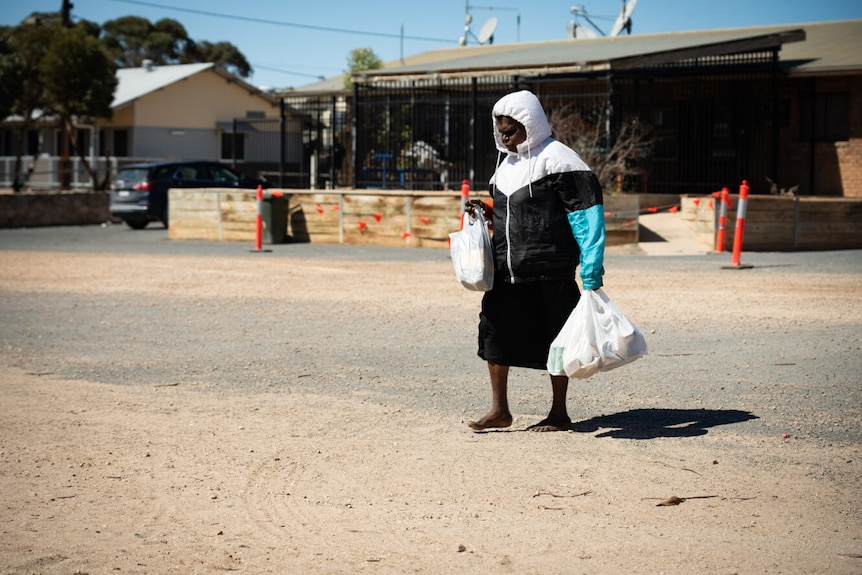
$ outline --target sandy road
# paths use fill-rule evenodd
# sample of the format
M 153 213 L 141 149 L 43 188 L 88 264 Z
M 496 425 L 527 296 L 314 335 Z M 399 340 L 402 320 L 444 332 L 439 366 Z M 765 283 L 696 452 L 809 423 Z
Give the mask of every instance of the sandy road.
M 859 382 L 862 312 L 862 259 L 858 251 L 811 254 L 746 254 L 751 270 L 723 270 L 718 256 L 648 257 L 631 250 L 609 251 L 605 290 L 647 335 L 651 355 L 625 368 L 571 384 L 572 433 L 541 435 L 520 432 L 545 414 L 550 399 L 544 374 L 513 371 L 511 397 L 516 419 L 511 431 L 474 434 L 462 422 L 488 407 L 484 368 L 475 356 L 476 295 L 456 285 L 446 253 L 349 246 L 276 245 L 267 258 L 236 245 L 169 242 L 155 230 L 137 236 L 121 229 L 0 230 L 0 344 L 2 351 L 0 573 L 333 573 L 356 572 L 393 573 L 858 573 L 862 565 L 862 390 Z M 671 494 L 686 500 L 676 507 L 655 506 Z

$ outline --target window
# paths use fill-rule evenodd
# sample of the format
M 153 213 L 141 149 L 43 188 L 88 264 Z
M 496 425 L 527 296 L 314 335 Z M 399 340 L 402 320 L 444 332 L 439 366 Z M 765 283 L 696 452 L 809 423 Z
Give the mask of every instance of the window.
M 235 159 L 240 160 L 244 160 L 244 134 L 232 132 L 222 132 L 221 137 L 221 159 L 226 160 L 230 160 Z
M 90 131 L 85 129 L 77 129 L 75 134 L 74 134 L 77 151 L 79 153 L 87 154 L 89 151 Z
M 9 156 L 14 155 L 15 146 L 13 145 L 14 141 L 14 135 L 12 131 L 3 129 L 4 130 L 0 130 L 0 156 Z
M 179 181 L 188 181 L 201 180 L 205 179 L 205 175 L 201 173 L 200 167 L 196 165 L 185 165 L 178 167 L 174 175 L 174 178 Z
M 803 141 L 832 142 L 849 140 L 849 95 L 845 93 L 825 93 L 816 95 L 813 101 L 809 100 L 801 107 L 801 134 Z
M 71 157 L 80 154 L 88 155 L 89 151 L 89 146 L 90 134 L 89 130 L 83 129 L 76 129 L 68 134 L 59 128 L 56 132 L 56 146 L 57 154 L 60 155 L 64 153 Z M 66 142 L 68 145 L 64 147 L 63 135 L 68 135 Z
M 156 168 L 153 172 L 152 177 L 153 180 L 159 180 L 170 179 L 171 173 L 174 169 L 174 165 L 168 164 L 169 165 L 160 166 Z
M 129 131 L 125 129 L 114 130 L 113 142 L 114 144 L 114 155 L 118 157 L 129 157 Z
M 209 179 L 214 181 L 227 183 L 231 185 L 237 185 L 240 179 L 239 175 L 234 172 L 230 169 L 224 166 L 216 165 L 212 165 L 210 168 L 210 175 Z
M 128 157 L 128 129 L 114 129 L 112 130 L 105 130 L 99 140 L 99 155 L 102 156 Z
M 40 148 L 39 133 L 36 129 L 32 129 L 27 131 L 26 150 L 26 155 L 35 156 L 39 154 Z

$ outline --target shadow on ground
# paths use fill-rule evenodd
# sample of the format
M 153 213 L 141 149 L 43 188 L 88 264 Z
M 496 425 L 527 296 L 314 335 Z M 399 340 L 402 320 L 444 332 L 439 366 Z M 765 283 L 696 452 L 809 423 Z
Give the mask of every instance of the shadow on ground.
M 595 437 L 609 437 L 621 439 L 652 439 L 662 437 L 691 437 L 705 435 L 711 427 L 749 421 L 758 417 L 749 412 L 736 410 L 674 409 L 638 409 L 609 415 L 605 415 L 573 423 L 570 429 L 575 432 L 590 433 L 603 429 L 608 429 Z
M 646 227 L 642 224 L 639 224 L 638 239 L 638 243 L 661 242 L 667 242 L 668 240 L 664 237 L 655 231 L 651 229 Z

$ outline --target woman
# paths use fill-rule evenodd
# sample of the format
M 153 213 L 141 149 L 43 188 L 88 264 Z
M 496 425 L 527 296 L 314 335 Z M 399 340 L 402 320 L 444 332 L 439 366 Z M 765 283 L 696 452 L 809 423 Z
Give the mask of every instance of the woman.
M 578 154 L 551 136 L 551 129 L 539 99 L 528 90 L 505 95 L 493 107 L 496 146 L 503 158 L 491 179 L 493 209 L 479 200 L 471 200 L 465 209 L 480 204 L 488 214 L 492 209 L 493 241 L 496 262 L 494 285 L 483 297 L 479 326 L 479 356 L 488 363 L 492 394 L 492 408 L 482 418 L 467 423 L 474 430 L 508 427 L 513 423 L 506 392 L 510 366 L 546 370 L 550 344 L 579 300 L 580 293 L 574 277 L 579 263 L 583 289 L 597 289 L 602 286 L 605 231 L 602 189 L 596 177 Z M 571 423 L 566 406 L 568 377 L 551 375 L 552 405 L 548 417 L 528 429 L 535 431 L 559 431 L 569 429 Z

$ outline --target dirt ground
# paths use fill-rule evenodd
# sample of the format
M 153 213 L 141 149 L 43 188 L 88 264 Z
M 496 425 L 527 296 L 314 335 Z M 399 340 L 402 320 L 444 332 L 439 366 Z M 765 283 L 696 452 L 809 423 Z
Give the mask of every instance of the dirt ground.
M 1 398 L 0 410 L 0 574 L 382 573 L 645 574 L 862 574 L 862 451 L 859 353 L 862 346 L 862 266 L 842 272 L 807 271 L 779 254 L 748 270 L 721 270 L 718 260 L 608 254 L 605 291 L 646 334 L 651 355 L 622 368 L 570 385 L 571 432 L 542 434 L 523 431 L 543 416 L 551 398 L 545 375 L 519 372 L 510 384 L 515 420 L 512 429 L 475 434 L 464 423 L 488 409 L 487 374 L 474 352 L 478 295 L 456 285 L 448 258 L 382 262 L 291 257 L 104 254 L 0 250 Z M 683 501 L 661 506 L 672 495 Z

